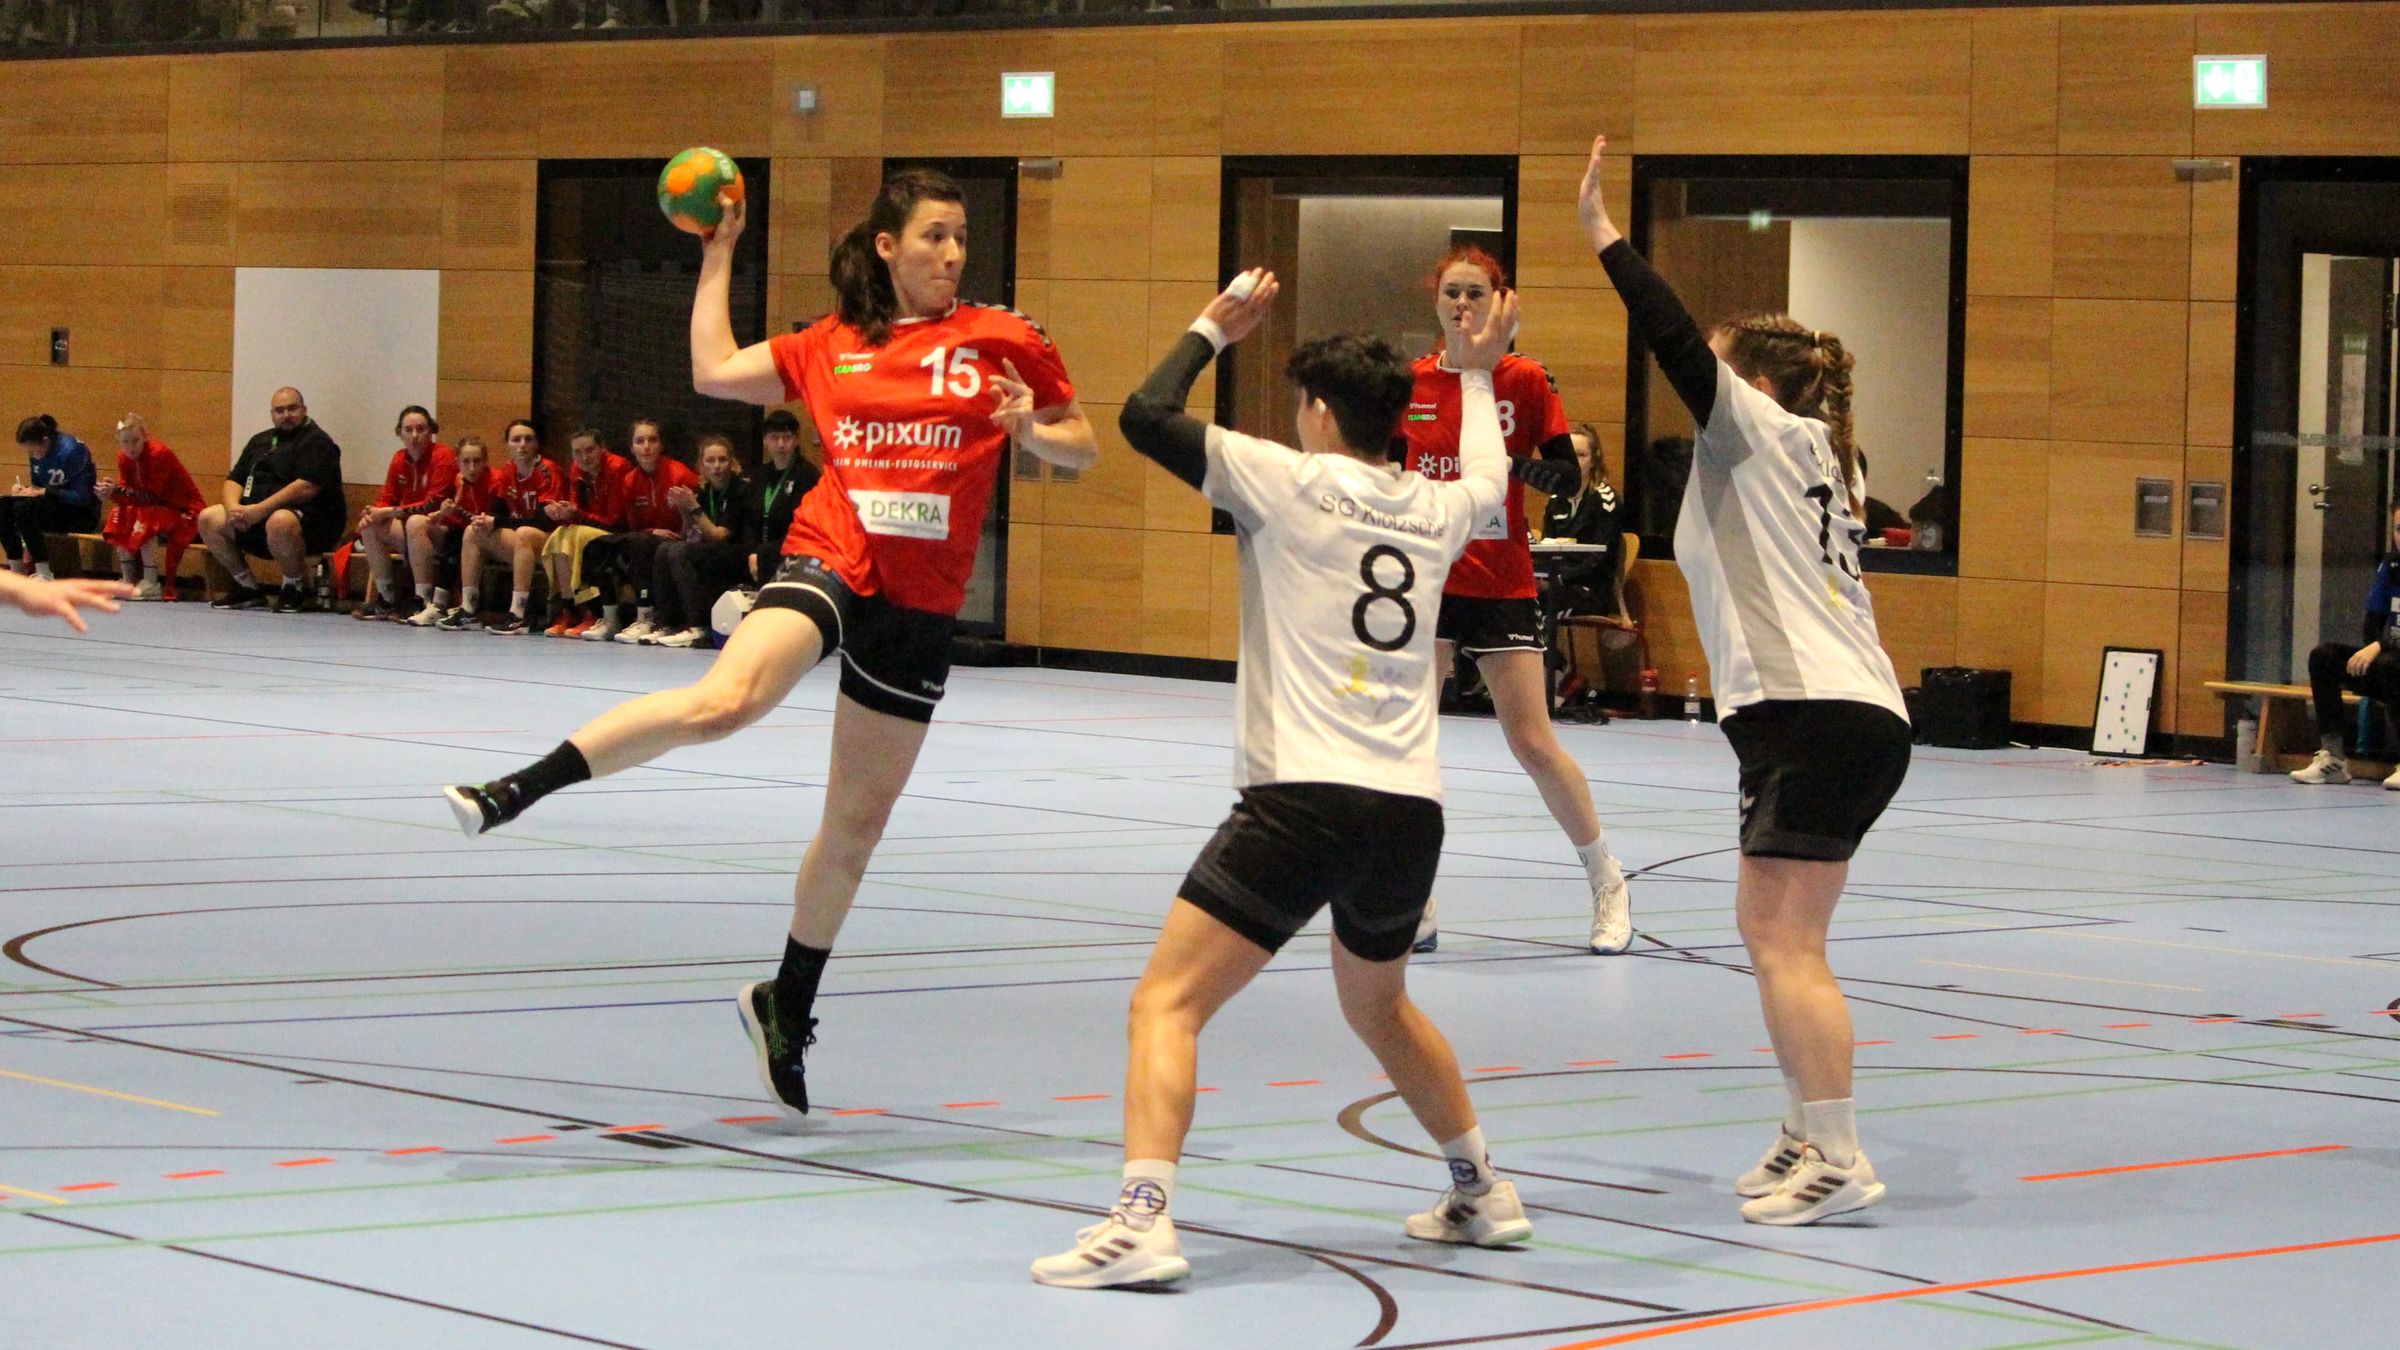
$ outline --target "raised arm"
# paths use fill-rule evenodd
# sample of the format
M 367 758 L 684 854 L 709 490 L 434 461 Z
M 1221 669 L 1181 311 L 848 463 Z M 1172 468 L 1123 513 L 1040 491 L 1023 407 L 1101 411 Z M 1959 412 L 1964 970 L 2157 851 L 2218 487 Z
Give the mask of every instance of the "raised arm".
M 729 298 L 734 249 L 747 216 L 744 202 L 720 197 L 723 213 L 719 226 L 703 240 L 703 263 L 696 288 L 690 328 L 694 391 L 708 396 L 772 407 L 787 400 L 784 384 L 767 341 L 741 347 L 735 338 L 730 317 Z
M 1460 440 L 1461 484 L 1470 498 L 1474 517 L 1499 507 L 1508 488 L 1510 462 L 1498 416 L 1493 374 L 1517 325 L 1518 301 L 1514 291 L 1499 291 L 1483 329 L 1471 334 L 1452 330 L 1448 339 L 1450 364 L 1460 370 L 1461 410 Z
M 1120 429 L 1134 449 L 1198 490 L 1207 473 L 1206 436 L 1209 424 L 1184 411 L 1190 390 L 1200 373 L 1226 347 L 1248 335 L 1270 310 L 1279 287 L 1272 274 L 1256 268 L 1241 275 L 1207 306 L 1161 362 L 1128 399 L 1120 414 Z
M 1708 424 L 1716 395 L 1718 361 L 1698 326 L 1670 286 L 1628 242 L 1610 218 L 1603 200 L 1601 178 L 1607 137 L 1596 136 L 1579 192 L 1578 211 L 1595 249 L 1637 330 L 1701 428 Z

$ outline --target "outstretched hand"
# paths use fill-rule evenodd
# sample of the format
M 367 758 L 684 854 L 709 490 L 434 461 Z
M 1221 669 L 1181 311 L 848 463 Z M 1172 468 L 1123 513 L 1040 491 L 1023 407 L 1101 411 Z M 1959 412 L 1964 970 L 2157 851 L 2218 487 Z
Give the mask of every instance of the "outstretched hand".
M 1497 292 L 1484 324 L 1473 332 L 1454 328 L 1447 333 L 1447 358 L 1450 365 L 1459 370 L 1493 371 L 1508 351 L 1518 326 L 1519 300 L 1515 290 L 1503 289 Z
M 1204 308 L 1200 317 L 1212 321 L 1224 334 L 1228 346 L 1237 343 L 1254 331 L 1271 310 L 1280 288 L 1275 275 L 1263 268 L 1253 268 L 1241 274 Z
M 1577 203 L 1579 218 L 1591 239 L 1595 252 L 1603 251 L 1623 237 L 1609 216 L 1603 197 L 1602 179 L 1607 137 L 1601 134 L 1595 137 L 1579 190 Z
M 43 580 L 21 576 L 12 572 L 0 572 L 0 599 L 33 617 L 59 617 L 79 632 L 88 632 L 88 627 L 78 610 L 87 609 L 113 613 L 119 609 L 118 599 L 132 595 L 134 588 L 122 582 L 79 579 Z
M 1014 440 L 1035 412 L 1032 391 L 1010 359 L 1003 357 L 1002 373 L 988 377 L 987 382 L 994 393 L 996 402 L 990 418 Z

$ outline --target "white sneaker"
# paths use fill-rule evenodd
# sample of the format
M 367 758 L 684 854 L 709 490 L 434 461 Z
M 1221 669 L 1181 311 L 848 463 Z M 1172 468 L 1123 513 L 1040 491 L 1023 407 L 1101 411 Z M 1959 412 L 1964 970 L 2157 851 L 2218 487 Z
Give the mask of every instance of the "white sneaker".
M 1589 949 L 1596 954 L 1621 954 L 1629 948 L 1633 932 L 1630 917 L 1630 888 L 1618 860 L 1611 854 L 1604 854 L 1602 873 L 1595 879 Z
M 130 598 L 136 601 L 163 601 L 163 588 L 158 580 L 144 580 L 138 584 Z
M 658 630 L 653 622 L 646 620 L 641 620 L 616 632 L 612 640 L 629 645 L 638 645 L 655 636 Z
M 1779 1126 L 1779 1136 L 1776 1144 L 1761 1160 L 1759 1164 L 1736 1180 L 1734 1190 L 1737 1195 L 1747 1198 L 1770 1196 L 1782 1183 L 1801 1159 L 1806 1143 Z
M 702 630 L 696 627 L 655 634 L 647 640 L 649 645 L 676 648 L 689 648 L 698 644 L 703 635 Z
M 1436 903 L 1430 896 L 1420 917 L 1410 951 L 1419 954 L 1430 953 L 1438 949 L 1439 929 Z
M 428 600 L 421 603 L 420 608 L 405 620 L 408 625 L 423 628 L 434 626 L 447 612 L 443 607 Z
M 1031 1275 L 1036 1282 L 1056 1287 L 1086 1289 L 1163 1284 L 1187 1278 L 1191 1268 L 1182 1254 L 1171 1219 L 1163 1214 L 1154 1218 L 1146 1230 L 1134 1229 L 1121 1214 L 1113 1212 L 1107 1220 L 1078 1231 L 1076 1248 L 1032 1262 Z
M 2290 772 L 2290 778 L 2299 783 L 2311 785 L 2338 785 L 2350 783 L 2353 779 L 2345 760 L 2330 751 L 2320 748 L 2306 767 Z
M 1835 1167 L 1812 1145 L 1804 1145 L 1800 1161 L 1772 1194 L 1747 1201 L 1740 1209 L 1747 1222 L 1778 1226 L 1801 1226 L 1872 1206 L 1884 1199 L 1886 1189 L 1876 1178 L 1875 1171 L 1862 1149 L 1850 1167 Z
M 2393 774 L 2382 780 L 2382 787 L 2388 791 L 2400 791 L 2400 768 L 2396 768 Z
M 1527 1241 L 1533 1230 L 1512 1182 L 1498 1179 L 1486 1193 L 1475 1197 L 1463 1194 L 1456 1186 L 1449 1187 L 1430 1211 L 1408 1217 L 1403 1227 L 1410 1238 L 1426 1241 L 1492 1247 L 1509 1246 Z
M 582 640 L 598 642 L 611 641 L 622 629 L 622 625 L 616 617 L 609 615 L 602 618 L 593 624 L 581 634 Z

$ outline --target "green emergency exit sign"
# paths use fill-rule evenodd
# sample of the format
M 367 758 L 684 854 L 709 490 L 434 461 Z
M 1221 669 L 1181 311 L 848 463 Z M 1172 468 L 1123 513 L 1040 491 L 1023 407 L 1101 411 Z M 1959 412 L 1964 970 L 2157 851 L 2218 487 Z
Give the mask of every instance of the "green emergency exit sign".
M 2248 56 L 2195 56 L 2195 107 L 2199 109 L 2263 109 L 2267 107 L 2267 58 L 2263 55 Z
M 1003 74 L 1002 117 L 1007 118 L 1051 118 L 1054 114 L 1054 72 L 1014 72 Z

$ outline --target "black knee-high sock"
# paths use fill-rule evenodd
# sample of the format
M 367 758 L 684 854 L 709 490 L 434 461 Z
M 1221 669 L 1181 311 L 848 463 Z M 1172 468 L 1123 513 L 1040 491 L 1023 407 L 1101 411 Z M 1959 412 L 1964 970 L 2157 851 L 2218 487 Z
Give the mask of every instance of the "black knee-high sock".
M 804 1035 L 823 973 L 830 956 L 830 950 L 806 946 L 788 935 L 775 986 L 775 998 L 778 1021 L 792 1034 Z
M 592 774 L 584 754 L 570 741 L 562 741 L 559 746 L 529 766 L 495 781 L 490 787 L 501 799 L 505 818 L 511 819 L 532 803 L 553 792 L 590 779 Z

